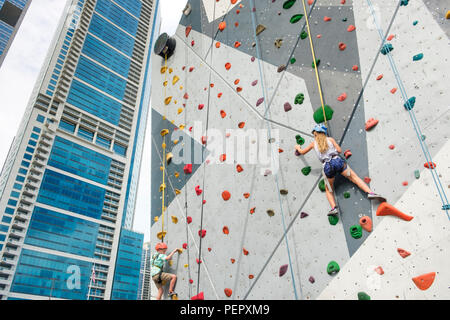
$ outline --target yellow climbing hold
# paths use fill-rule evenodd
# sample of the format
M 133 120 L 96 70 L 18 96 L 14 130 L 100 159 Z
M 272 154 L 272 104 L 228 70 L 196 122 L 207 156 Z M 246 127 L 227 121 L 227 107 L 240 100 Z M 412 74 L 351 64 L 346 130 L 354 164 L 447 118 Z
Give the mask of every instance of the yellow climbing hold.
M 179 77 L 175 75 L 173 79 L 172 84 L 174 85 L 178 82 L 180 78 Z
M 180 255 L 183 251 L 184 250 L 180 248 L 177 250 Z
M 155 218 L 154 216 L 154 221 L 155 223 L 159 221 L 159 217 L 157 215 Z
M 166 236 L 167 232 L 163 231 L 162 231 L 158 233 L 157 236 L 158 239 L 162 240 L 162 238 Z
M 174 145 L 177 145 L 179 142 L 179 140 L 175 140 L 173 141 Z
M 165 104 L 165 105 L 169 105 L 172 99 L 171 95 L 170 97 L 168 97 L 164 100 Z
M 185 126 L 185 124 L 184 126 L 183 124 L 179 126 L 180 131 L 181 130 L 184 130 Z
M 168 262 L 169 266 L 172 266 L 173 264 L 173 260 L 169 260 Z
M 183 112 L 183 108 L 179 108 L 177 112 L 179 114 Z
M 165 191 L 166 185 L 165 184 L 161 184 L 159 190 L 161 193 L 164 189 Z
M 184 267 L 187 268 L 190 266 L 187 264 L 185 264 Z
M 167 129 L 162 129 L 160 133 L 162 137 L 163 137 L 169 133 L 169 130 Z
M 174 104 L 177 104 L 177 100 L 174 100 Z
M 179 178 L 179 173 L 177 172 L 175 172 L 174 175 L 176 178 Z
M 450 10 L 448 11 L 447 11 L 446 15 L 446 19 L 450 19 Z
M 175 191 L 176 195 L 182 194 L 181 193 L 181 191 L 177 189 L 175 189 Z
M 180 90 L 183 90 L 183 86 L 180 86 Z
M 175 224 L 179 223 L 178 222 L 178 218 L 175 216 L 171 216 L 172 222 Z
M 174 71 L 173 70 L 172 68 L 169 68 L 169 72 L 170 74 Z
M 168 83 L 168 81 L 164 81 L 163 84 L 164 87 L 166 87 Z
M 170 151 L 166 156 L 166 161 L 168 165 L 171 161 L 173 157 L 173 155 Z
M 163 67 L 162 67 L 160 71 L 162 73 L 160 74 L 164 74 L 167 70 L 167 67 L 165 66 Z
M 162 145 L 162 149 L 165 149 L 166 148 L 166 144 L 164 142 Z

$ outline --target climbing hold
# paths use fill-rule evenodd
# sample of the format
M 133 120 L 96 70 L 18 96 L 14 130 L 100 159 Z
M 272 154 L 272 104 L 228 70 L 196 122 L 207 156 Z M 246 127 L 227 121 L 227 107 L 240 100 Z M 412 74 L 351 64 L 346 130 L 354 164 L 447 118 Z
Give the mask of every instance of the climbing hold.
M 231 65 L 229 62 L 225 64 L 225 66 L 226 70 L 230 70 L 231 66 Z
M 178 82 L 180 78 L 179 77 L 175 75 L 173 79 L 172 84 L 174 85 Z
M 412 278 L 413 281 L 420 290 L 426 290 L 433 284 L 436 274 L 435 272 L 431 272 L 426 274 L 425 274 Z
M 176 195 L 182 194 L 181 193 L 181 191 L 179 189 L 175 189 L 175 191 Z
M 326 23 L 327 22 L 332 20 L 330 17 L 326 16 L 325 15 L 323 19 Z
M 343 196 L 345 196 L 343 197 L 347 199 L 350 198 L 350 196 L 351 196 L 349 192 L 344 192 Z
M 424 167 L 429 169 L 433 169 L 436 168 L 436 164 L 432 162 L 428 162 L 424 164 Z
M 220 31 L 224 31 L 226 27 L 227 26 L 225 21 L 223 21 L 219 23 L 219 27 L 218 25 Z
M 383 275 L 384 273 L 384 271 L 382 267 L 380 266 L 379 266 L 374 269 L 376 273 L 377 272 L 379 275 Z
M 251 274 L 248 276 L 250 280 L 254 279 L 254 275 Z
M 404 106 L 406 110 L 412 110 L 415 104 L 416 100 L 416 99 L 414 96 L 410 98 L 406 101 L 408 102 L 405 102 Z
M 351 236 L 355 239 L 358 239 L 362 237 L 362 227 L 359 225 L 354 225 L 350 227 L 350 232 Z
M 229 191 L 223 191 L 222 193 L 222 197 L 224 201 L 228 201 L 230 199 L 231 195 Z
M 166 156 L 166 161 L 168 166 L 170 164 L 173 157 L 173 155 L 170 151 Z
M 258 82 L 258 80 L 256 80 L 251 83 L 252 86 L 256 86 Z
M 188 243 L 183 243 L 182 247 L 184 247 L 182 248 L 186 250 L 188 245 L 186 244 Z
M 194 281 L 191 279 L 189 279 L 189 283 L 192 284 L 193 284 Z
M 387 55 L 386 54 L 394 49 L 391 43 L 386 43 L 388 44 L 384 44 L 381 50 L 381 52 L 383 55 Z
M 172 99 L 171 95 L 170 97 L 167 97 L 164 101 L 165 105 L 169 105 Z
M 327 273 L 330 275 L 338 273 L 340 270 L 340 268 L 337 262 L 333 261 L 332 261 L 328 264 L 327 269 Z
M 233 265 L 235 263 L 235 259 L 231 258 L 230 260 Z
M 239 128 L 242 129 L 245 127 L 245 122 L 240 122 L 238 125 Z
M 206 234 L 206 230 L 202 229 L 204 230 L 199 230 L 198 233 L 201 238 L 204 238 Z
M 202 110 L 204 108 L 204 104 L 199 104 L 198 107 L 199 110 Z
M 392 34 L 388 36 L 387 40 L 390 41 L 396 36 Z
M 183 108 L 178 108 L 177 113 L 178 114 L 182 113 L 183 112 Z
M 237 172 L 239 173 L 243 171 L 243 169 L 241 165 L 239 163 L 236 168 Z
M 191 27 L 190 25 L 186 27 L 185 32 L 186 37 L 188 37 L 192 29 L 192 25 Z
M 235 85 L 238 85 L 240 83 L 240 79 L 236 79 L 234 82 Z
M 248 199 L 250 197 L 250 193 L 245 193 L 243 194 L 244 198 Z
M 167 71 L 167 67 L 165 66 L 160 69 L 160 73 L 163 74 Z
M 289 9 L 295 4 L 296 0 L 287 0 L 289 1 L 285 1 L 283 5 L 284 10 L 285 9 Z
M 314 282 L 315 284 L 315 280 L 313 276 L 310 276 L 308 280 L 309 282 L 313 284 Z
M 249 250 L 248 252 L 244 247 L 243 250 L 243 254 L 247 256 L 249 254 Z
M 378 81 L 382 79 L 383 78 L 383 74 L 381 74 L 377 76 L 376 80 Z
M 323 178 L 319 183 L 318 186 L 320 190 L 320 191 L 325 192 L 326 190 L 325 186 L 325 182 Z
M 256 209 L 256 207 L 254 207 L 250 209 L 250 214 L 254 214 Z
M 393 88 L 389 91 L 393 94 L 395 94 L 397 90 L 397 88 Z
M 411 253 L 403 249 L 399 248 L 397 250 L 399 254 L 402 258 L 405 258 L 409 256 L 410 254 L 411 256 Z
M 223 229 L 223 233 L 227 235 L 229 234 L 229 228 L 226 226 L 224 226 Z
M 409 2 L 409 0 L 401 0 L 400 5 L 403 6 L 407 6 Z
M 375 127 L 378 123 L 380 121 L 373 118 L 371 118 L 366 122 L 365 126 L 365 130 L 368 131 Z
M 200 293 L 192 297 L 191 300 L 204 300 L 204 294 L 205 293 L 201 292 Z
M 362 228 L 368 232 L 371 232 L 373 226 L 371 218 L 367 216 L 364 216 L 360 218 L 359 222 Z
M 236 28 L 240 25 L 239 24 L 238 22 L 235 22 L 235 26 Z
M 339 216 L 337 215 L 330 215 L 332 216 L 328 216 L 329 223 L 332 225 L 336 225 L 337 224 L 339 220 Z
M 345 17 L 341 20 L 344 22 L 347 22 L 348 19 Z
M 413 56 L 413 61 L 418 61 L 422 59 L 423 57 L 423 53 L 418 54 Z
M 225 162 L 226 160 L 226 154 L 221 154 L 223 155 L 220 155 L 219 159 L 221 162 Z
M 284 111 L 286 112 L 290 112 L 288 111 L 292 110 L 292 107 L 289 102 L 286 102 L 284 105 Z
M 305 94 L 302 93 L 298 94 L 295 98 L 295 99 L 294 103 L 297 104 L 301 104 L 299 105 L 303 104 L 304 100 L 304 95 Z
M 280 189 L 280 194 L 283 195 L 287 195 L 288 194 L 288 190 L 284 189 Z
M 448 12 L 447 10 L 446 17 L 445 15 L 446 19 L 450 19 L 450 9 Z
M 222 118 L 225 118 L 227 114 L 226 113 L 224 110 L 220 110 L 220 114 Z
M 281 48 L 283 41 L 283 39 L 276 39 L 274 43 L 274 44 L 278 49 Z
M 187 174 L 191 174 L 192 172 L 192 164 L 186 164 L 183 169 L 184 173 Z
M 224 292 L 227 297 L 231 297 L 232 293 L 232 289 L 227 288 L 223 290 L 225 291 Z
M 175 224 L 179 223 L 178 222 L 178 218 L 175 216 L 171 216 L 172 222 Z
M 296 141 L 298 145 L 303 145 L 305 143 L 305 139 L 300 136 L 302 135 L 296 135 Z
M 413 23 L 413 26 L 415 26 L 419 23 L 418 22 L 416 19 Z
M 308 33 L 306 31 L 302 31 L 300 35 L 300 38 L 303 40 L 307 38 L 308 37 Z
M 283 71 L 286 70 L 286 66 L 284 65 L 280 65 L 277 70 L 278 74 L 279 73 Z
M 195 41 L 193 39 L 191 42 L 191 46 L 194 46 L 195 45 Z
M 288 264 L 284 264 L 286 265 L 282 265 L 279 270 L 279 277 L 282 277 L 285 273 L 286 275 L 286 273 L 288 269 Z
M 167 232 L 163 231 L 162 232 L 158 232 L 157 237 L 157 238 L 161 240 L 166 236 Z
M 341 102 L 345 100 L 346 100 L 347 96 L 347 94 L 345 93 L 343 93 L 336 99 Z
M 263 98 L 259 98 L 256 103 L 256 105 L 257 107 L 263 103 L 264 102 L 264 98 L 262 97 Z
M 364 292 L 358 292 L 358 300 L 371 300 L 370 296 Z
M 312 64 L 312 68 L 315 69 L 316 65 L 318 67 L 320 63 L 320 59 L 316 59 L 315 64 L 313 60 Z
M 161 184 L 159 190 L 159 192 L 161 192 L 166 189 L 166 185 L 165 184 Z
M 293 16 L 292 16 L 290 20 L 290 23 L 294 24 L 295 23 L 296 23 L 301 20 L 304 15 L 302 14 L 297 14 Z
M 234 43 L 234 47 L 237 48 L 241 46 L 241 42 L 237 41 Z
M 344 155 L 346 159 L 350 158 L 352 155 L 351 151 L 348 149 L 344 151 Z
M 420 177 L 420 171 L 419 170 L 415 170 L 414 173 L 416 179 L 419 179 Z
M 378 216 L 382 216 L 391 215 L 396 216 L 406 221 L 409 221 L 413 219 L 413 216 L 410 216 L 405 214 L 388 203 L 384 202 L 379 205 L 379 206 L 376 212 L 377 217 Z
M 391 145 L 390 144 L 389 149 L 394 150 L 395 149 L 395 145 Z
M 371 178 L 367 177 L 364 177 L 364 179 L 365 183 L 369 184 L 371 182 Z
M 216 48 L 220 48 L 221 44 L 220 42 L 216 42 L 215 46 Z
M 307 176 L 309 175 L 311 171 L 311 167 L 309 166 L 302 168 L 301 171 L 303 174 L 303 175 Z
M 198 184 L 195 188 L 196 193 L 198 196 L 202 194 L 202 188 L 201 190 L 199 185 Z
M 259 24 L 256 29 L 256 35 L 258 35 L 263 32 L 266 28 L 264 25 L 260 24 Z
M 356 65 L 355 64 L 352 68 L 353 71 L 358 71 L 359 69 L 360 68 Z
M 300 218 L 302 219 L 308 217 L 309 215 L 307 213 L 303 212 L 301 212 Z
M 272 209 L 268 209 L 270 210 L 267 210 L 267 214 L 271 217 L 272 217 L 276 214 L 275 213 Z
M 290 64 L 294 64 L 296 61 L 297 60 L 293 57 L 292 59 L 291 57 Z
M 348 32 L 351 32 L 355 30 L 357 28 L 353 25 L 350 25 L 347 29 Z
M 316 123 L 319 124 L 325 122 L 324 116 L 323 112 L 322 107 L 319 107 L 314 113 L 313 117 Z M 327 121 L 331 120 L 334 112 L 334 110 L 327 105 L 324 106 L 326 119 Z
M 408 185 L 408 181 L 404 181 L 402 184 L 403 186 L 407 186 Z
M 194 67 L 190 67 L 189 70 L 189 72 L 192 72 L 194 69 Z
M 169 130 L 168 129 L 164 129 L 160 131 L 160 135 L 163 137 L 168 134 L 169 134 Z

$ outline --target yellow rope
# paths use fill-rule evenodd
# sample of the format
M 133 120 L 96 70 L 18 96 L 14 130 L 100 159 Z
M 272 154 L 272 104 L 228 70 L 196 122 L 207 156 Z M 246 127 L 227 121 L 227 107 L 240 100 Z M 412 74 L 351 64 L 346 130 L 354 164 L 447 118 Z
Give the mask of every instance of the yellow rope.
M 310 44 L 311 51 L 313 59 L 314 66 L 315 68 L 315 72 L 318 88 L 321 101 L 324 118 L 325 122 L 325 126 L 328 127 L 327 122 L 325 110 L 325 106 L 319 77 L 315 54 L 313 45 L 311 32 L 309 22 L 308 14 L 306 10 L 305 0 L 302 0 L 305 15 L 308 32 L 308 36 Z
M 162 220 L 161 229 L 162 239 L 161 239 L 163 243 L 164 239 L 164 224 L 165 202 L 165 175 L 166 153 L 166 135 L 164 135 L 163 140 L 163 151 L 162 166 L 163 168 L 162 173 L 163 177 L 162 182 L 162 214 L 161 216 Z M 165 83 L 166 85 L 167 81 L 167 53 L 165 56 Z M 164 99 L 166 99 L 166 86 L 165 84 L 164 86 Z M 166 109 L 164 112 L 164 118 L 166 114 Z M 167 107 L 164 103 L 164 108 L 168 108 Z

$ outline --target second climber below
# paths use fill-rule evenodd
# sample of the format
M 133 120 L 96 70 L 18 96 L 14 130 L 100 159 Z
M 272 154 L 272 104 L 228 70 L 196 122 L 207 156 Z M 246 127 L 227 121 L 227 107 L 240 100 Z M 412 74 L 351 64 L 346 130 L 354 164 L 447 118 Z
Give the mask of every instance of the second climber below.
M 326 196 L 331 208 L 327 216 L 337 216 L 339 212 L 333 193 L 333 186 L 336 175 L 341 174 L 359 187 L 363 191 L 368 194 L 368 199 L 377 199 L 383 203 L 387 200 L 383 197 L 373 192 L 368 186 L 348 165 L 346 161 L 339 155 L 342 151 L 341 148 L 333 138 L 327 137 L 327 127 L 321 123 L 320 125 L 316 125 L 312 132 L 314 135 L 315 140 L 303 149 L 298 145 L 294 148 L 302 155 L 303 155 L 314 149 L 319 159 L 323 165 L 323 171 L 328 181 L 326 184 Z

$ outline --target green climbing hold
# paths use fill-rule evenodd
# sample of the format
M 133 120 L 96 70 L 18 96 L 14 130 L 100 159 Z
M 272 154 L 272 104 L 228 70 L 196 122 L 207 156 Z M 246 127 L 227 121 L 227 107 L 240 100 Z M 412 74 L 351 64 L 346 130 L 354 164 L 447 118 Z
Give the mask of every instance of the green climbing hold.
M 308 33 L 306 31 L 302 31 L 301 35 L 300 33 L 300 38 L 303 40 L 307 38 L 308 37 Z
M 347 18 L 343 18 L 342 21 L 345 22 L 347 21 Z
M 314 61 L 313 60 L 312 67 L 314 69 L 315 69 L 315 65 L 318 65 L 316 66 L 318 67 L 320 63 L 320 59 L 316 59 L 316 63 L 314 65 Z
M 316 123 L 319 124 L 325 122 L 324 116 L 323 112 L 322 107 L 319 107 L 314 113 L 313 117 Z M 334 110 L 327 105 L 324 106 L 326 119 L 328 121 L 332 119 L 334 111 Z
M 370 296 L 364 292 L 359 292 L 358 295 L 358 300 L 371 300 Z
M 294 64 L 296 61 L 297 60 L 293 57 L 290 61 L 291 64 Z
M 345 196 L 343 197 L 347 199 L 350 198 L 350 193 L 348 192 L 344 192 L 343 196 Z
M 305 143 L 305 139 L 300 136 L 301 135 L 296 135 L 296 138 L 297 144 L 302 145 Z
M 424 53 L 421 53 L 413 56 L 413 61 L 418 61 L 422 59 L 424 55 L 422 54 Z
M 340 268 L 337 262 L 333 261 L 332 261 L 328 264 L 327 269 L 327 273 L 330 275 L 338 273 L 340 270 Z
M 422 141 L 425 141 L 426 137 L 427 136 L 423 135 L 421 137 Z
M 304 95 L 305 94 L 302 93 L 298 94 L 295 98 L 294 104 L 295 102 L 295 104 L 299 104 L 301 105 L 304 101 Z
M 358 239 L 362 237 L 362 229 L 361 225 L 354 225 L 350 227 L 350 233 L 353 238 Z
M 419 179 L 420 177 L 420 171 L 419 170 L 415 170 L 414 173 L 416 179 Z
M 301 20 L 304 15 L 302 14 L 297 14 L 293 16 L 292 16 L 290 20 L 290 23 L 294 24 L 295 23 L 296 23 Z
M 326 190 L 325 186 L 325 182 L 323 178 L 319 183 L 318 188 L 319 186 L 319 190 L 322 192 L 325 192 Z
M 296 0 L 289 0 L 285 2 L 284 1 L 283 8 L 285 9 L 289 9 L 295 4 Z
M 328 216 L 328 218 L 330 225 L 336 225 L 339 221 L 339 216 L 337 215 L 330 215 L 332 216 Z
M 311 167 L 309 166 L 307 167 L 305 167 L 302 169 L 301 170 L 303 174 L 303 175 L 307 176 L 309 175 L 311 171 Z
M 409 98 L 405 104 L 404 105 L 404 106 L 406 110 L 410 110 L 414 107 L 416 100 L 417 99 L 413 96 L 414 97 Z
M 419 23 L 418 22 L 416 19 L 413 23 L 413 26 L 415 26 Z
M 392 44 L 389 43 L 384 45 L 383 46 L 381 50 L 381 52 L 383 55 L 387 55 L 386 54 L 394 49 L 392 45 Z

